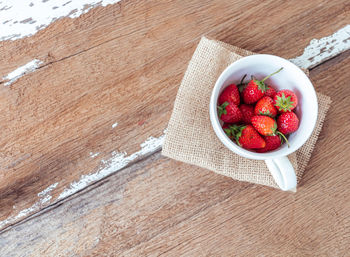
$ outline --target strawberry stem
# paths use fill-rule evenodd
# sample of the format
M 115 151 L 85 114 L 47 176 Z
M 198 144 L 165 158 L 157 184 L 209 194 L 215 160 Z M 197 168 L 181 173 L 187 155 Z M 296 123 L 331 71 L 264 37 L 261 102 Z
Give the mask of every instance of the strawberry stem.
M 282 66 L 280 69 L 273 73 L 267 76 L 263 79 L 260 81 L 262 82 L 266 81 L 265 80 L 278 73 L 284 68 Z
M 282 137 L 286 142 L 288 146 L 289 149 L 290 145 L 287 139 L 284 134 L 278 131 L 275 133 L 282 136 Z
M 242 85 L 244 80 L 247 75 L 246 73 L 242 78 L 239 84 L 240 85 Z

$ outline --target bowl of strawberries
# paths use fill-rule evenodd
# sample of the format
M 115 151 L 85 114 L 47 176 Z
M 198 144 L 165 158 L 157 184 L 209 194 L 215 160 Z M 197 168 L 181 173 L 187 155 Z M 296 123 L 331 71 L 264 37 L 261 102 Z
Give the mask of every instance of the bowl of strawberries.
M 312 83 L 302 70 L 287 60 L 277 56 L 264 54 L 258 54 L 241 58 L 227 67 L 218 78 L 213 90 L 210 101 L 210 117 L 213 129 L 220 140 L 226 147 L 235 153 L 247 158 L 259 160 L 265 160 L 266 164 L 279 187 L 283 190 L 290 190 L 296 187 L 296 176 L 292 165 L 287 156 L 301 147 L 311 135 L 316 124 L 318 112 L 317 96 Z

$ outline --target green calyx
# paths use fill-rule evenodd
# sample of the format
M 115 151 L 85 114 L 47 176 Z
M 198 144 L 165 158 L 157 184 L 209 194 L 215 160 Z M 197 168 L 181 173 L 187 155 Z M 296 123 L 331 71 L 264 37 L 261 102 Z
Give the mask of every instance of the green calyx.
M 277 96 L 275 103 L 275 105 L 278 109 L 279 111 L 288 112 L 286 111 L 291 111 L 293 107 L 294 102 L 292 101 L 291 100 L 291 96 L 286 97 L 284 93 L 282 93 L 282 96 Z
M 269 110 L 266 111 L 262 112 L 263 111 L 259 111 L 260 116 L 261 115 L 268 116 L 272 118 L 273 118 L 272 112 L 271 114 Z
M 275 120 L 274 125 L 271 129 L 271 133 L 272 132 L 269 136 L 273 136 L 276 135 L 277 128 L 277 124 Z
M 267 88 L 267 87 L 263 81 L 255 80 L 252 81 L 258 86 L 258 87 L 262 92 L 266 92 Z
M 272 76 L 280 72 L 283 68 L 282 66 L 280 69 L 272 73 L 261 80 L 253 79 L 253 81 L 258 87 L 262 92 L 266 92 L 266 91 L 268 88 L 269 87 L 265 85 L 264 81 L 271 77 Z
M 229 128 L 223 130 L 225 131 L 225 132 L 229 137 L 232 136 L 234 137 L 238 145 L 241 146 L 241 143 L 240 145 L 239 140 L 242 134 L 242 132 L 246 127 L 246 125 L 240 125 L 242 126 L 236 125 L 229 125 Z
M 228 128 L 224 129 L 224 130 L 228 137 L 232 136 L 232 134 L 231 129 Z
M 221 118 L 222 114 L 227 114 L 227 112 L 226 108 L 229 104 L 228 102 L 224 102 L 223 104 L 217 107 L 218 111 L 219 118 Z

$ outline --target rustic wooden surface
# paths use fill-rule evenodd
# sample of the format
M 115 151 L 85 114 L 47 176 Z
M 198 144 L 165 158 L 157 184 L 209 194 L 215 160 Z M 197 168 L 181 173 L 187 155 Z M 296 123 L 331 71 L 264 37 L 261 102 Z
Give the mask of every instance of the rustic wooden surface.
M 201 35 L 205 34 L 253 51 L 276 54 L 289 59 L 300 55 L 311 39 L 325 37 L 350 23 L 348 1 L 321 2 L 247 1 L 123 1 L 118 4 L 96 8 L 76 19 L 61 19 L 32 37 L 0 43 L 0 53 L 4 61 L 0 67 L 0 76 L 5 75 L 34 58 L 38 58 L 44 62 L 38 70 L 21 78 L 9 87 L 0 86 L 0 123 L 2 134 L 0 141 L 0 218 L 3 229 L 53 204 L 24 222 L 8 228 L 0 236 L 1 256 L 44 255 L 152 255 L 204 255 L 299 256 L 306 255 L 345 256 L 350 244 L 349 197 L 346 192 L 350 179 L 348 163 L 350 140 L 347 131 L 350 127 L 348 116 L 350 104 L 344 96 L 350 95 L 349 80 L 350 57 L 348 51 L 313 69 L 310 74 L 319 91 L 332 97 L 333 104 L 300 188 L 295 195 L 235 181 L 198 168 L 172 161 L 156 154 L 119 172 L 65 200 L 58 202 L 60 194 L 83 175 L 98 171 L 105 165 L 102 161 L 113 157 L 112 151 L 135 153 L 147 138 L 162 135 L 170 115 L 177 88 L 187 64 Z M 38 203 L 38 194 L 55 183 L 50 199 Z M 91 153 L 101 153 L 92 159 Z M 32 207 L 31 212 L 20 212 Z

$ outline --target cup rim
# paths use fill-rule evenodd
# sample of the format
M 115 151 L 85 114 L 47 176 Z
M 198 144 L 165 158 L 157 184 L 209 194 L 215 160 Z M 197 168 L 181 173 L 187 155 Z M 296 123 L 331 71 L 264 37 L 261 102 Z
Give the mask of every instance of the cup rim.
M 221 73 L 216 82 L 211 94 L 209 110 L 211 123 L 215 133 L 221 142 L 229 149 L 239 155 L 250 159 L 263 160 L 269 159 L 273 159 L 289 155 L 299 149 L 310 137 L 316 125 L 317 118 L 318 114 L 318 104 L 316 92 L 312 83 L 306 74 L 297 66 L 291 62 L 281 57 L 273 55 L 267 54 L 257 54 L 243 57 L 232 63 Z M 218 116 L 217 111 L 217 101 L 219 96 L 219 92 L 221 88 L 225 81 L 224 78 L 231 73 L 233 73 L 229 71 L 234 67 L 240 65 L 240 63 L 245 62 L 249 59 L 256 58 L 271 58 L 283 63 L 284 68 L 293 69 L 300 74 L 301 77 L 306 81 L 308 86 L 312 89 L 311 94 L 308 99 L 311 97 L 315 104 L 314 113 L 313 119 L 308 121 L 310 124 L 310 130 L 304 132 L 304 137 L 292 146 L 285 151 L 278 151 L 263 153 L 258 153 L 247 150 L 239 146 L 235 143 L 231 141 L 224 132 L 221 127 Z

